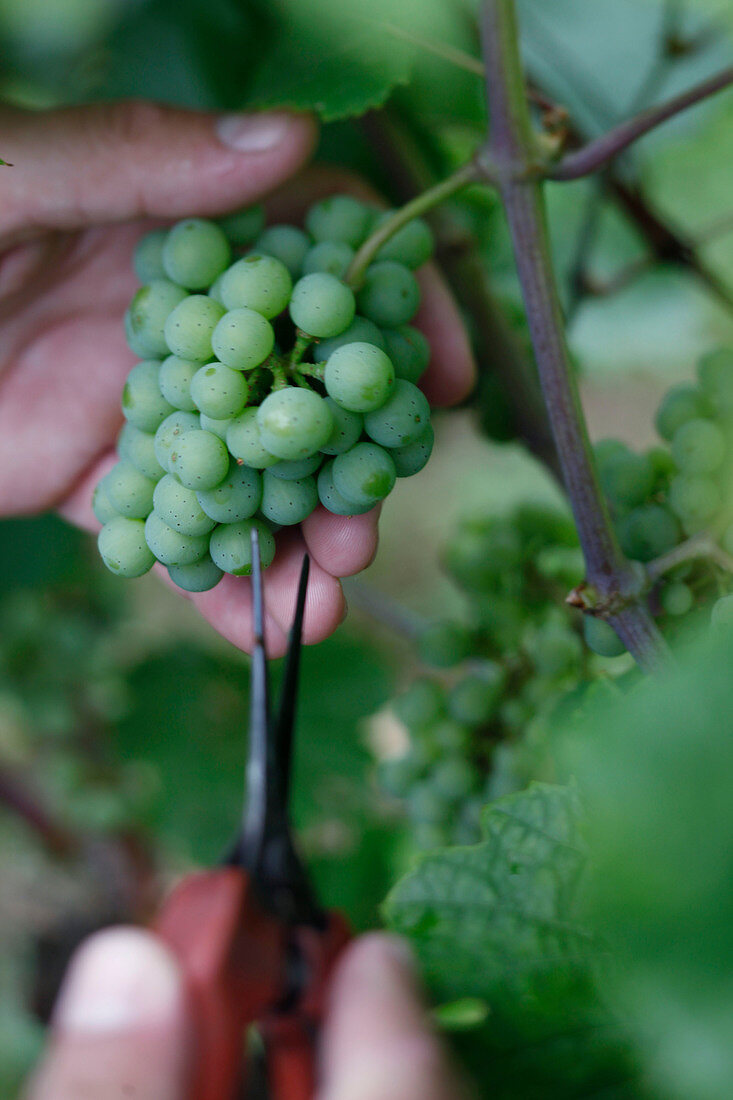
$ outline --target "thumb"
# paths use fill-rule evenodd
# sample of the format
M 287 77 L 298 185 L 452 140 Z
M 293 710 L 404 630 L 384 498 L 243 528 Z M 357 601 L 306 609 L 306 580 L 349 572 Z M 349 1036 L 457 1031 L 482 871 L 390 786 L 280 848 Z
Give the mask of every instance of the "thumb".
M 322 1061 L 323 1079 L 317 1100 L 466 1100 L 468 1094 L 451 1065 L 442 1045 L 430 1027 L 421 999 L 407 945 L 386 934 L 370 933 L 353 942 L 344 953 L 333 978 L 329 1008 L 322 1038 Z
M 311 154 L 317 130 L 311 117 L 284 112 L 241 113 L 220 115 L 182 110 L 145 101 L 131 100 L 36 112 L 4 107 L 0 109 L 0 131 L 3 136 L 3 157 L 13 165 L 0 171 L 0 237 L 8 244 L 44 229 L 69 230 L 141 217 L 174 218 L 192 213 L 212 215 L 249 204 L 293 174 Z
M 187 1034 L 182 977 L 170 952 L 151 934 L 135 928 L 119 928 L 98 933 L 85 943 L 72 961 L 54 1016 L 52 1038 L 44 1060 L 28 1088 L 25 1100 L 78 1100 L 82 1097 L 93 1097 L 97 1100 L 116 1100 L 127 1096 L 140 1100 L 182 1100 L 185 1091 Z

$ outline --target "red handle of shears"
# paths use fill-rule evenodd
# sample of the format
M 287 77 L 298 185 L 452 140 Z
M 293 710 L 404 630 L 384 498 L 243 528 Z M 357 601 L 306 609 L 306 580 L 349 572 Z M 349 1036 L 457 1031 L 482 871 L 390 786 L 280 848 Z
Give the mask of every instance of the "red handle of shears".
M 265 1044 L 271 1097 L 275 1100 L 312 1100 L 316 1082 L 316 1038 L 325 1003 L 328 981 L 335 961 L 349 938 L 348 926 L 338 914 L 328 914 L 325 929 L 299 928 L 290 931 L 262 909 L 247 873 L 239 868 L 227 867 L 188 876 L 171 892 L 155 923 L 155 930 L 177 955 L 185 976 L 194 1024 L 194 1039 L 187 1100 L 234 1100 L 241 1082 L 244 1062 L 244 1035 L 248 1026 L 257 1023 Z M 307 986 L 292 1007 L 277 1008 L 287 993 L 287 956 L 295 940 L 308 977 Z

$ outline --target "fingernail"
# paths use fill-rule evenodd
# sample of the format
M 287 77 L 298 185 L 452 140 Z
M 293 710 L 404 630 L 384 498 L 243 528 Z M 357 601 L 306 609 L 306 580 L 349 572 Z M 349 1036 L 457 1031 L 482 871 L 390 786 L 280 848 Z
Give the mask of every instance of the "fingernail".
M 281 143 L 292 129 L 293 116 L 286 113 L 269 112 L 258 114 L 229 114 L 221 117 L 216 125 L 218 135 L 223 144 L 239 152 L 251 153 L 264 152 L 271 149 Z
M 179 1011 L 182 995 L 182 984 L 177 966 L 165 947 L 146 932 L 133 928 L 121 928 L 98 933 L 83 946 L 73 960 L 63 986 L 53 1019 L 55 1028 L 78 1033 L 99 1035 L 123 1032 L 169 1022 Z

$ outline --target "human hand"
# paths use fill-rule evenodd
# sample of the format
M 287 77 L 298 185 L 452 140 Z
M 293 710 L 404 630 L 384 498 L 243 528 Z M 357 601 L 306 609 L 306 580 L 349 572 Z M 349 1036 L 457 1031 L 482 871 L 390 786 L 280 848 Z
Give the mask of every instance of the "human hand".
M 88 1096 L 98 1100 L 185 1100 L 191 1044 L 181 976 L 172 954 L 150 933 L 130 927 L 98 933 L 80 949 L 72 963 L 61 993 L 46 1055 L 26 1094 L 26 1100 L 75 1100 Z M 465 1095 L 425 1017 L 405 945 L 389 936 L 374 933 L 352 942 L 343 955 L 332 981 L 330 1004 L 322 1038 L 322 1083 L 317 1100 L 456 1100 Z
M 1 155 L 14 165 L 0 169 L 0 515 L 31 513 L 54 507 L 76 523 L 95 531 L 99 526 L 90 508 L 93 487 L 112 462 L 111 448 L 121 423 L 120 396 L 124 380 L 135 359 L 123 340 L 122 316 L 136 286 L 130 258 L 137 240 L 149 227 L 190 214 L 215 216 L 268 196 L 271 218 L 297 222 L 313 200 L 340 189 L 374 199 L 367 187 L 345 173 L 310 168 L 293 179 L 312 152 L 317 130 L 309 118 L 282 112 L 218 117 L 135 101 L 38 112 L 0 108 Z M 344 603 L 339 578 L 362 570 L 376 551 L 378 510 L 352 518 L 336 517 L 319 507 L 299 529 L 282 533 L 266 587 L 267 646 L 273 657 L 285 651 L 304 544 L 311 554 L 312 563 L 303 640 L 313 643 L 331 634 L 343 617 Z M 434 360 L 421 383 L 434 404 L 453 404 L 467 394 L 473 382 L 473 360 L 456 307 L 434 267 L 420 273 L 424 300 L 417 322 L 431 339 Z M 214 590 L 190 598 L 221 634 L 243 649 L 251 648 L 251 588 L 247 578 L 226 576 Z

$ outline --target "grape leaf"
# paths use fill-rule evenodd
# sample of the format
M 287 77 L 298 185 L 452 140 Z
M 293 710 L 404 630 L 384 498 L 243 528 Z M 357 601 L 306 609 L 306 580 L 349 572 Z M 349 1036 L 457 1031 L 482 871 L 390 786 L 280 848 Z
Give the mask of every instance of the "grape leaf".
M 576 922 L 573 911 L 578 879 L 586 859 L 578 831 L 578 806 L 574 793 L 566 788 L 535 784 L 529 790 L 494 802 L 484 817 L 485 840 L 476 846 L 442 849 L 429 854 L 392 890 L 384 906 L 388 923 L 396 931 L 409 935 L 418 950 L 432 988 L 445 999 L 470 996 L 493 998 L 497 989 L 505 985 L 530 990 L 534 979 L 555 966 L 585 959 L 590 940 L 587 930 Z
M 682 656 L 671 675 L 652 678 L 616 704 L 592 708 L 568 741 L 566 761 L 577 779 L 587 814 L 586 832 L 594 855 L 586 888 L 588 918 L 607 941 L 615 963 L 604 972 L 604 992 L 611 1004 L 631 1022 L 648 1078 L 664 1100 L 721 1100 L 730 1096 L 733 1077 L 733 833 L 733 741 L 730 734 L 733 723 L 733 638 L 718 633 Z
M 411 41 L 391 33 L 386 24 L 396 24 L 413 32 L 430 30 L 434 4 L 408 0 L 397 6 L 390 0 L 373 0 L 366 15 L 337 0 L 279 0 L 267 9 L 278 17 L 279 31 L 255 74 L 247 94 L 248 103 L 260 106 L 285 106 L 301 110 L 314 110 L 325 122 L 358 115 L 383 105 L 395 87 L 409 80 L 416 48 Z
M 432 993 L 441 1001 L 472 997 L 485 1000 L 490 1013 L 480 1028 L 457 1039 L 458 1050 L 480 1079 L 492 1081 L 492 1095 L 500 1100 L 591 1096 L 597 1088 L 619 1088 L 615 1096 L 631 1096 L 626 1084 L 632 1072 L 622 1036 L 597 999 L 589 966 L 598 949 L 591 934 L 577 916 L 578 890 L 587 859 L 580 833 L 580 806 L 572 788 L 533 783 L 528 790 L 493 802 L 484 815 L 485 839 L 476 846 L 440 850 L 426 855 L 389 895 L 383 908 L 389 927 L 410 938 Z

